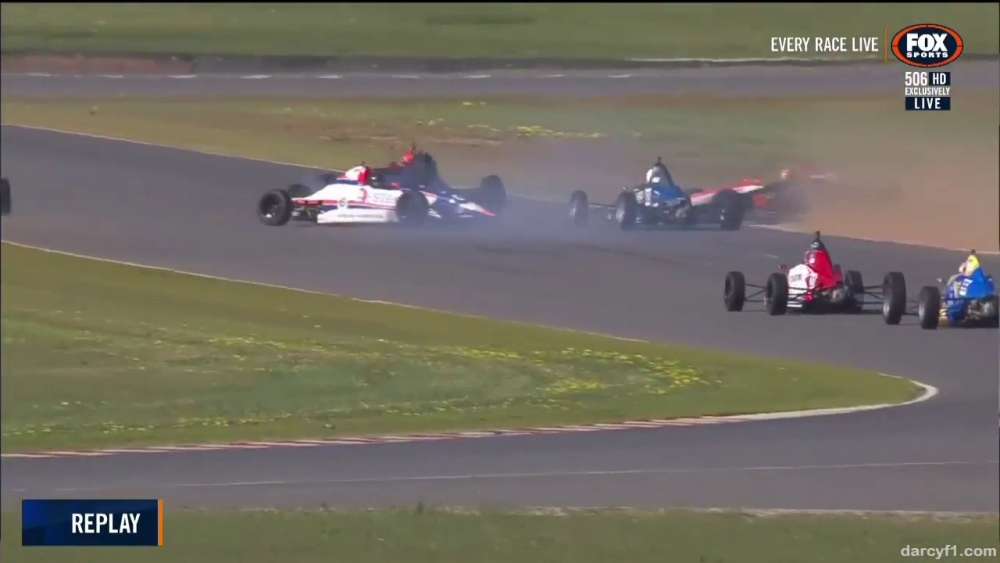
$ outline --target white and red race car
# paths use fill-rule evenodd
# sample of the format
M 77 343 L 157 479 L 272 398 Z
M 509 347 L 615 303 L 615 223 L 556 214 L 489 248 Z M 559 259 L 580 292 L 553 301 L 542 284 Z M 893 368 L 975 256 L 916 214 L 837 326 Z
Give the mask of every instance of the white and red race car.
M 342 174 L 323 174 L 285 189 L 270 190 L 259 199 L 257 210 L 258 218 L 266 225 L 281 226 L 293 219 L 321 224 L 386 223 L 422 224 L 428 218 L 446 221 L 496 217 L 506 205 L 507 197 L 505 188 L 500 178 L 494 174 L 483 178 L 478 189 L 456 189 L 443 182 L 437 172 L 436 164 L 430 155 L 411 149 L 400 162 L 374 169 L 361 164 Z
M 759 302 L 758 297 L 762 295 L 766 310 L 770 315 L 783 315 L 789 308 L 805 313 L 861 313 L 866 305 L 865 296 L 871 297 L 881 304 L 883 318 L 887 324 L 898 324 L 905 311 L 907 301 L 904 275 L 899 272 L 890 272 L 885 275 L 881 286 L 865 286 L 860 272 L 852 270 L 843 272 L 839 265 L 833 263 L 829 253 L 820 238 L 820 233 L 816 232 L 814 240 L 806 252 L 804 262 L 789 268 L 782 266 L 781 271 L 771 274 L 764 286 L 747 284 L 744 275 L 736 270 L 726 274 L 723 297 L 726 310 L 733 312 L 742 310 L 745 302 Z M 749 295 L 745 292 L 747 287 L 757 290 Z

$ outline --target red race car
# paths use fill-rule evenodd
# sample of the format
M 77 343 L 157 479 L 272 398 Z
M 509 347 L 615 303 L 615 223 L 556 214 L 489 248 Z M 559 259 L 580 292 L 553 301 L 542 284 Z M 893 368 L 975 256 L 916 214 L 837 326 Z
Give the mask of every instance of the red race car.
M 720 193 L 731 191 L 743 195 L 746 206 L 747 216 L 756 220 L 773 221 L 787 220 L 796 217 L 806 210 L 808 196 L 811 192 L 829 185 L 836 181 L 836 176 L 829 172 L 824 172 L 814 167 L 802 167 L 794 169 L 788 168 L 782 170 L 777 181 L 767 182 L 759 178 L 745 178 L 733 186 L 696 190 L 689 193 L 693 205 L 703 205 L 712 202 Z
M 850 269 L 844 274 L 839 266 L 833 263 L 829 253 L 820 238 L 820 233 L 816 232 L 814 240 L 805 254 L 804 263 L 788 268 L 782 265 L 781 272 L 772 273 L 764 286 L 747 284 L 744 275 L 736 270 L 726 274 L 724 289 L 724 303 L 727 311 L 742 311 L 745 302 L 761 302 L 756 298 L 762 295 L 766 311 L 772 315 L 783 315 L 788 309 L 817 313 L 860 313 L 864 309 L 866 296 L 872 297 L 881 302 L 883 316 L 887 324 L 898 324 L 906 309 L 906 293 L 905 280 L 901 272 L 888 272 L 879 286 L 865 286 L 860 272 Z M 756 290 L 749 295 L 745 294 L 747 286 Z

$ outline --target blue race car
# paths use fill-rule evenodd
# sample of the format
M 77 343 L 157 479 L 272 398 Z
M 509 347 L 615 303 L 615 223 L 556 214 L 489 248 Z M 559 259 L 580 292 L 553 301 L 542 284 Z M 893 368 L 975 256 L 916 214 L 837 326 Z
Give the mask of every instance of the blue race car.
M 698 223 L 718 223 L 722 230 L 738 230 L 741 226 L 746 208 L 746 203 L 740 194 L 730 189 L 722 190 L 710 197 L 700 197 L 696 200 L 676 184 L 665 165 L 659 159 L 648 172 L 644 183 L 622 188 L 614 204 L 597 204 L 590 202 L 588 195 L 582 190 L 573 191 L 570 198 L 569 217 L 574 225 L 581 227 L 588 225 L 591 208 L 601 212 L 607 221 L 614 223 L 624 230 L 640 227 L 658 227 L 671 225 L 690 227 Z
M 918 298 L 917 314 L 921 327 L 925 329 L 936 329 L 941 322 L 956 326 L 998 326 L 998 297 L 994 280 L 982 268 L 973 251 L 963 266 L 961 272 L 951 277 L 945 285 L 945 293 L 943 299 L 940 290 L 933 286 L 926 286 L 921 289 Z

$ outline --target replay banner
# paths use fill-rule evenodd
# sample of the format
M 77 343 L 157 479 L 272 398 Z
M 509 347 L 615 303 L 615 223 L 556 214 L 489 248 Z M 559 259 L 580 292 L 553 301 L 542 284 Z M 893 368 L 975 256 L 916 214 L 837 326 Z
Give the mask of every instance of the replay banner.
M 22 546 L 162 546 L 164 541 L 164 508 L 162 500 L 154 499 L 131 500 L 111 499 L 88 500 L 70 499 L 24 499 L 22 503 Z

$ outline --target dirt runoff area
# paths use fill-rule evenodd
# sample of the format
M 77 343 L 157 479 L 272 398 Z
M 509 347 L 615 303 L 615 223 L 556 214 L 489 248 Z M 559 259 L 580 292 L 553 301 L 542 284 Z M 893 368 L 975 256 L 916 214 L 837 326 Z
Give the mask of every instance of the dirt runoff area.
M 963 250 L 973 249 L 994 253 L 1000 251 L 1000 181 L 997 170 L 997 152 L 990 157 L 975 159 L 968 155 L 955 155 L 953 159 L 933 165 L 918 163 L 908 169 L 892 174 L 876 171 L 864 178 L 852 179 L 856 183 L 838 186 L 835 190 L 817 192 L 810 195 L 810 209 L 802 220 L 789 225 L 804 230 L 819 230 L 856 237 L 926 245 Z
M 987 147 L 962 145 L 940 148 L 940 159 L 909 162 L 892 147 L 871 147 L 871 158 L 864 160 L 813 159 L 810 164 L 835 173 L 838 181 L 820 189 L 804 191 L 808 210 L 797 220 L 785 226 L 805 232 L 820 230 L 828 234 L 962 250 L 973 249 L 983 252 L 1000 252 L 1000 177 L 996 151 Z M 585 189 L 595 201 L 612 201 L 620 187 L 639 182 L 657 154 L 638 143 L 600 142 L 573 143 L 545 140 L 521 146 L 506 144 L 484 150 L 477 148 L 441 147 L 440 155 L 447 154 L 447 161 L 462 161 L 462 170 L 469 170 L 467 181 L 472 181 L 471 169 L 483 170 L 497 168 L 497 162 L 503 162 L 505 180 L 514 191 L 543 194 L 546 199 L 567 198 L 573 189 Z M 679 184 L 686 186 L 717 186 L 742 179 L 735 171 L 724 172 L 709 159 L 676 157 L 671 160 L 672 173 Z M 778 169 L 758 174 L 765 180 L 777 179 Z

